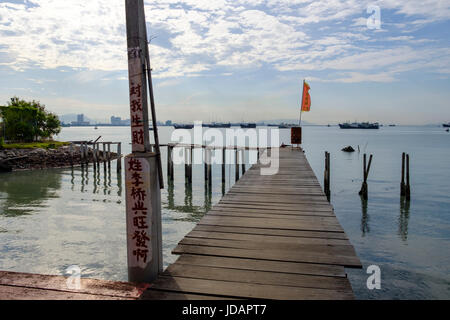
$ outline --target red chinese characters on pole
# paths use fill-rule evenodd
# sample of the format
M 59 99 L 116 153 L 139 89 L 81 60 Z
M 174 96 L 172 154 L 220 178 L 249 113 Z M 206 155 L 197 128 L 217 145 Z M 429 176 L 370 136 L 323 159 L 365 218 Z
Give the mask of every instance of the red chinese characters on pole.
M 126 160 L 127 206 L 127 240 L 131 248 L 128 258 L 131 265 L 138 266 L 144 268 L 149 261 L 151 254 L 150 232 L 151 224 L 151 214 L 150 216 L 151 204 L 150 197 L 147 191 L 149 186 L 149 163 L 145 158 L 127 157 Z
M 141 59 L 141 55 L 142 53 L 140 48 L 132 48 L 128 50 L 129 77 L 130 113 L 132 137 L 132 152 L 145 152 L 145 142 L 144 113 L 143 106 L 145 95 L 144 97 L 143 79 L 142 81 L 143 71 Z

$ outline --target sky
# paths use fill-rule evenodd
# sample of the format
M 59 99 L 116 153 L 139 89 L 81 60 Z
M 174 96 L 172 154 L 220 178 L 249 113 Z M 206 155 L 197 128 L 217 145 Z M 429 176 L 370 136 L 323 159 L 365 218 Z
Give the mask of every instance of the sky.
M 158 121 L 191 122 L 195 120 L 212 121 L 253 121 L 298 118 L 303 78 L 309 83 L 312 102 L 311 111 L 303 114 L 303 120 L 317 124 L 334 124 L 345 121 L 378 121 L 382 123 L 411 124 L 450 122 L 450 0 L 384 0 L 380 1 L 300 0 L 153 0 L 145 1 L 157 116 Z M 0 0 L 0 104 L 5 104 L 13 96 L 38 100 L 58 115 L 80 113 L 99 121 L 108 121 L 112 115 L 129 118 L 125 0 Z

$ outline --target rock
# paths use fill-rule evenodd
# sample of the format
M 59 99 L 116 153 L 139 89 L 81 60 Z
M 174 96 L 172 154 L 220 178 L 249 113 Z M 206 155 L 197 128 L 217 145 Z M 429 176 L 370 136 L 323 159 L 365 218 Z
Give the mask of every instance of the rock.
M 343 147 L 342 151 L 347 152 L 354 152 L 356 151 L 352 148 L 354 147 L 348 146 L 344 148 Z

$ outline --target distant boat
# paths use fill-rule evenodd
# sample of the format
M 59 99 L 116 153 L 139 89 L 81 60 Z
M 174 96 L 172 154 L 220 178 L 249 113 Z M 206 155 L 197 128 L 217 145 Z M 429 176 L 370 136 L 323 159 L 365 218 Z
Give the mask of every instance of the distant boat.
M 443 124 L 443 127 L 450 128 L 450 122 L 446 124 Z
M 395 127 L 397 125 L 393 124 L 390 124 L 389 127 Z
M 94 129 L 97 130 L 98 128 L 96 125 Z
M 240 126 L 242 128 L 256 128 L 256 124 L 254 123 L 241 123 Z
M 173 125 L 175 129 L 193 129 L 194 127 L 194 125 L 186 124 L 175 124 Z
M 339 127 L 342 129 L 379 129 L 379 123 L 373 123 L 365 122 L 359 123 L 353 122 L 355 123 L 347 123 L 339 124 Z

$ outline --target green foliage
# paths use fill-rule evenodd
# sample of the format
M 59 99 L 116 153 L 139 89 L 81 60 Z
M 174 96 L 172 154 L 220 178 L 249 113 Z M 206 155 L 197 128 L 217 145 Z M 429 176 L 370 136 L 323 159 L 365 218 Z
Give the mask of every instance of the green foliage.
M 4 131 L 6 140 L 15 141 L 23 141 L 28 142 L 35 141 L 39 139 L 49 139 L 54 135 L 59 133 L 61 129 L 61 123 L 56 115 L 45 110 L 45 106 L 36 101 L 28 102 L 17 97 L 13 97 L 6 107 L 0 107 L 0 115 L 3 119 Z

